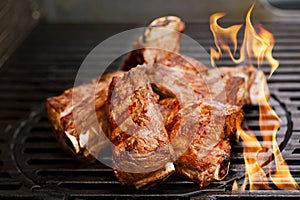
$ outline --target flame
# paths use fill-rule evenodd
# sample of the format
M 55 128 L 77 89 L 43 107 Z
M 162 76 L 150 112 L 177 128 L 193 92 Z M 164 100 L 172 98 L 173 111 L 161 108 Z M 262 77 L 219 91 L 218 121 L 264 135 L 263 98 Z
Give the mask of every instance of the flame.
M 244 161 L 245 161 L 246 174 L 249 181 L 249 189 L 252 190 L 262 189 L 262 188 L 266 189 L 270 189 L 268 185 L 268 179 L 264 171 L 261 166 L 260 167 L 259 161 L 261 161 L 264 156 L 260 153 L 264 151 L 261 145 L 254 134 L 249 130 L 248 129 L 247 134 L 238 123 L 237 127 L 237 131 L 242 140 L 244 141 L 243 146 Z M 243 188 L 245 189 L 246 182 L 245 181 L 242 187 Z
M 279 188 L 281 189 L 296 190 L 300 188 L 290 173 L 288 165 L 287 165 L 282 156 L 279 148 L 276 142 L 276 134 L 274 134 L 273 137 L 273 151 L 275 164 L 276 168 L 275 172 L 270 174 L 270 178 L 275 185 Z
M 245 191 L 248 181 L 250 190 L 265 189 L 271 189 L 269 185 L 270 180 L 280 189 L 284 189 L 297 190 L 299 187 L 290 173 L 288 166 L 282 156 L 276 140 L 276 134 L 281 125 L 280 118 L 269 104 L 264 91 L 264 86 L 265 80 L 262 79 L 258 96 L 260 116 L 259 119 L 260 130 L 263 142 L 259 142 L 257 138 L 251 130 L 243 130 L 239 123 L 237 126 L 237 136 L 243 140 L 243 153 L 244 157 L 246 174 L 243 185 L 240 188 L 235 180 L 232 188 L 232 192 L 240 192 Z M 218 20 L 225 16 L 225 13 L 217 13 L 210 16 L 210 28 L 214 38 L 216 48 L 210 48 L 210 57 L 212 66 L 216 66 L 215 61 L 220 59 L 223 53 L 228 54 L 231 59 L 235 64 L 257 65 L 258 68 L 267 62 L 270 66 L 269 79 L 280 64 L 272 55 L 272 51 L 275 43 L 274 36 L 260 24 L 257 27 L 257 32 L 251 22 L 251 16 L 255 3 L 255 1 L 247 13 L 245 21 L 244 39 L 241 45 L 238 59 L 236 55 L 238 44 L 237 36 L 243 25 L 241 24 L 230 26 L 226 28 L 222 27 L 218 24 Z M 270 160 L 273 156 L 273 162 L 275 166 L 275 171 L 271 168 Z M 271 129 L 273 134 L 269 134 Z M 270 165 L 269 169 L 266 168 Z
M 237 182 L 235 179 L 233 184 L 232 187 L 232 193 L 240 193 L 245 191 L 246 189 L 246 185 L 248 181 L 247 176 L 244 180 L 244 182 L 242 186 L 240 187 L 239 187 Z
M 228 40 L 229 41 L 233 44 L 234 48 L 234 53 L 236 52 L 237 46 L 237 36 L 238 32 L 242 26 L 243 25 L 234 25 L 230 27 L 226 28 L 224 28 L 218 25 L 217 21 L 221 18 L 227 14 L 223 13 L 217 13 L 210 16 L 210 28 L 213 34 L 215 43 L 217 48 L 217 50 L 216 50 L 212 48 L 210 49 L 211 61 L 212 66 L 216 66 L 214 61 L 220 59 L 222 55 L 222 50 L 226 52 L 230 56 L 232 60 L 235 60 L 232 53 L 229 44 Z
M 251 22 L 251 14 L 255 4 L 253 4 L 249 10 L 246 16 L 246 21 L 245 25 L 244 38 L 240 51 L 240 57 L 235 59 L 234 55 L 237 49 L 237 35 L 242 26 L 241 24 L 231 26 L 227 28 L 224 28 L 218 25 L 217 21 L 225 15 L 225 13 L 218 13 L 211 15 L 210 20 L 210 28 L 213 34 L 215 43 L 217 50 L 213 48 L 210 49 L 211 61 L 212 66 L 215 66 L 215 61 L 220 59 L 222 55 L 222 51 L 228 54 L 233 62 L 237 64 L 241 64 L 248 61 L 251 66 L 255 60 L 259 68 L 262 65 L 264 60 L 270 64 L 271 69 L 269 77 L 271 77 L 274 71 L 278 68 L 279 64 L 277 60 L 273 58 L 272 53 L 273 48 L 275 44 L 274 40 L 274 36 L 268 31 L 260 24 L 258 26 L 258 34 L 255 30 Z M 233 52 L 230 50 L 230 41 L 233 45 Z
M 234 180 L 234 182 L 232 186 L 232 192 L 235 193 L 239 192 L 239 188 L 238 184 L 236 180 Z
M 283 189 L 297 190 L 299 187 L 294 179 L 290 173 L 288 166 L 284 160 L 282 156 L 276 140 L 276 134 L 281 125 L 281 121 L 276 113 L 269 104 L 265 96 L 264 89 L 264 84 L 263 86 L 264 80 L 260 85 L 259 100 L 259 104 L 260 116 L 259 123 L 261 132 L 270 130 L 270 125 L 267 121 L 272 121 L 272 127 L 273 135 L 262 135 L 264 141 L 272 141 L 271 146 L 267 147 L 271 149 L 274 156 L 275 167 L 276 169 L 274 173 L 270 173 L 270 178 L 272 181 L 278 188 Z M 268 124 L 268 127 L 265 125 Z M 266 143 L 269 144 L 271 143 Z

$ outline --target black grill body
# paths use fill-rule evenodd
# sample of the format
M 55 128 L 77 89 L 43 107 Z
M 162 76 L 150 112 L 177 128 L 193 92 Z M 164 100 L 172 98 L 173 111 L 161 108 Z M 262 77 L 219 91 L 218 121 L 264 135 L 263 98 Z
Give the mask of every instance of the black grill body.
M 230 172 L 224 181 L 214 181 L 206 188 L 199 190 L 197 184 L 174 175 L 161 185 L 148 190 L 137 190 L 131 187 L 124 187 L 115 179 L 112 169 L 100 163 L 93 164 L 81 163 L 68 154 L 62 151 L 55 138 L 44 109 L 44 102 L 47 97 L 58 95 L 68 88 L 73 86 L 77 71 L 86 55 L 100 42 L 115 34 L 139 26 L 135 24 L 39 24 L 0 70 L 0 193 L 0 199 L 145 199 L 245 199 L 256 198 L 266 199 L 299 198 L 299 191 L 280 190 L 278 189 L 271 190 L 246 191 L 242 193 L 232 193 L 231 189 L 234 179 L 241 183 L 244 177 L 244 163 L 242 151 L 242 142 L 233 145 Z M 270 103 L 277 113 L 283 123 L 277 135 L 278 144 L 295 180 L 300 184 L 300 34 L 300 23 L 282 22 L 261 22 L 265 27 L 275 35 L 276 43 L 273 56 L 280 61 L 280 66 L 268 82 L 271 93 Z M 208 50 L 214 44 L 212 35 L 207 22 L 187 24 L 186 34 L 195 39 Z M 259 136 L 258 116 L 259 114 L 258 107 L 245 108 L 247 125 Z M 107 58 L 111 57 L 114 51 L 120 44 L 107 48 L 107 54 L 95 59 L 97 67 L 92 69 L 98 72 L 106 68 L 100 64 Z M 219 65 L 231 65 L 227 57 L 218 62 Z M 194 51 L 192 47 L 184 48 L 182 53 Z M 266 73 L 270 72 L 267 65 L 261 67 Z

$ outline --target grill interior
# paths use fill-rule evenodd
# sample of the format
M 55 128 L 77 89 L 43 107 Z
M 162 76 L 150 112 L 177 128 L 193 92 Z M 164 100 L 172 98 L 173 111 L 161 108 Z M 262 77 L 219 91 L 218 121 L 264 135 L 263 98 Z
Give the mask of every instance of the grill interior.
M 51 127 L 44 110 L 44 101 L 48 97 L 60 94 L 64 90 L 73 86 L 77 71 L 86 55 L 98 44 L 106 38 L 122 31 L 137 27 L 137 24 L 40 24 L 33 31 L 22 45 L 15 52 L 0 70 L 0 165 L 0 199 L 96 199 L 102 197 L 106 199 L 215 199 L 238 198 L 249 199 L 254 196 L 258 198 L 271 199 L 286 197 L 298 199 L 299 193 L 294 191 L 272 190 L 247 191 L 241 194 L 231 193 L 232 184 L 235 179 L 241 182 L 244 177 L 244 162 L 242 152 L 242 142 L 233 145 L 231 166 L 229 174 L 223 181 L 211 183 L 208 187 L 199 190 L 197 185 L 190 181 L 181 178 L 174 175 L 161 185 L 146 191 L 137 190 L 131 187 L 123 187 L 114 177 L 112 170 L 101 163 L 87 164 L 79 162 L 61 150 L 53 134 Z M 284 158 L 289 165 L 292 175 L 300 185 L 300 38 L 300 24 L 288 22 L 263 22 L 264 26 L 275 35 L 276 41 L 274 52 L 274 57 L 280 61 L 280 66 L 269 81 L 269 87 L 272 95 L 270 101 L 283 123 L 278 133 L 277 141 L 280 146 Z M 186 34 L 195 39 L 208 50 L 213 44 L 212 36 L 207 23 L 187 24 Z M 258 116 L 259 114 L 258 107 L 245 108 L 247 125 L 259 136 Z M 107 53 L 95 59 L 95 66 L 90 70 L 97 72 L 105 70 L 101 63 L 112 56 L 114 51 L 120 44 L 107 48 Z M 218 65 L 230 65 L 229 59 L 225 57 Z M 183 48 L 183 53 L 193 51 L 193 47 Z M 264 71 L 269 72 L 268 66 L 263 66 Z

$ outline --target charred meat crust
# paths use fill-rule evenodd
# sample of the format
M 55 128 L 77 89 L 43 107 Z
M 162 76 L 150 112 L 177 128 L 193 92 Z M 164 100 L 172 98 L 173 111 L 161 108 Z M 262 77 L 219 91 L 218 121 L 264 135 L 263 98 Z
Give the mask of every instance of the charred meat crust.
M 191 57 L 184 55 L 180 54 L 176 52 L 177 53 L 170 54 L 170 56 L 163 59 L 157 61 L 156 64 L 157 64 L 168 67 L 172 67 L 184 70 L 187 72 L 197 74 L 203 74 L 207 72 L 208 70 L 208 68 L 200 62 L 197 60 Z
M 199 184 L 199 187 L 202 188 L 210 184 L 214 180 L 222 180 L 227 174 L 229 169 L 230 159 L 230 151 L 231 147 L 228 140 L 223 140 L 213 147 L 207 155 L 199 159 L 194 155 L 187 155 L 183 158 L 181 162 L 177 162 L 176 168 L 176 172 L 181 176 L 188 178 Z M 192 164 L 195 163 L 195 165 Z
M 48 117 L 54 129 L 55 135 L 63 149 L 73 154 L 77 159 L 94 163 L 95 159 L 86 148 L 86 145 L 89 145 L 89 149 L 93 149 L 98 153 L 102 151 L 106 146 L 107 142 L 105 135 L 110 134 L 110 125 L 107 120 L 105 110 L 103 106 L 107 98 L 108 92 L 108 88 L 113 76 L 119 75 L 123 73 L 122 71 L 116 71 L 105 75 L 98 79 L 74 88 L 71 88 L 67 90 L 62 94 L 58 96 L 48 98 L 45 103 L 46 110 L 48 114 Z M 98 121 L 92 120 L 95 113 Z M 95 140 L 94 137 L 97 137 L 97 144 L 93 144 Z M 83 135 L 84 137 L 89 139 L 86 141 L 82 140 Z M 75 124 L 75 112 L 78 118 Z M 103 133 L 103 137 L 99 135 Z M 104 140 L 99 141 L 99 138 Z
M 142 187 L 147 187 L 147 185 L 162 179 L 168 176 L 176 170 L 172 170 L 172 150 L 169 144 L 168 136 L 163 123 L 163 118 L 159 110 L 158 103 L 158 96 L 153 91 L 145 72 L 146 70 L 145 66 L 138 66 L 125 73 L 122 77 L 114 78 L 110 86 L 108 100 L 106 104 L 106 108 L 112 128 L 112 133 L 110 138 L 114 145 L 113 150 L 113 162 L 115 174 L 118 180 L 125 185 L 133 185 L 138 188 Z M 169 167 L 165 169 L 167 164 Z
M 242 100 L 240 100 L 242 106 L 243 105 L 257 105 L 258 103 L 258 96 L 260 85 L 263 84 L 266 98 L 269 99 L 270 95 L 265 76 L 263 71 L 257 69 L 253 66 L 241 66 L 237 67 L 219 67 L 218 69 L 220 73 L 223 78 L 227 82 L 226 86 L 229 85 L 233 82 L 232 78 L 239 78 L 244 80 L 244 84 L 237 90 L 237 96 L 243 96 Z
M 230 77 L 219 74 L 218 70 L 203 70 L 199 73 L 193 70 L 188 70 L 177 66 L 169 67 L 159 64 L 154 64 L 156 65 L 149 66 L 147 72 L 151 82 L 154 86 L 158 90 L 166 96 L 178 98 L 182 102 L 194 102 L 200 100 L 206 101 L 211 99 L 215 101 L 219 101 L 223 103 L 229 103 L 227 104 L 242 106 L 244 102 L 244 96 L 245 92 L 244 85 L 244 78 L 232 76 Z
M 175 107 L 175 111 L 169 110 L 167 114 L 172 113 L 173 118 L 167 115 L 167 119 L 165 123 L 174 125 L 168 131 L 169 136 L 173 147 L 175 151 L 178 149 L 184 148 L 184 140 L 188 145 L 188 151 L 195 152 L 192 148 L 195 148 L 201 150 L 201 156 L 207 154 L 208 150 L 218 143 L 218 141 L 224 139 L 228 137 L 236 132 L 236 124 L 241 122 L 243 119 L 243 112 L 239 107 L 230 105 L 222 104 L 218 102 L 198 102 L 186 106 L 179 110 Z M 193 129 L 196 132 L 192 132 Z
M 175 165 L 177 173 L 194 181 L 199 183 L 200 188 L 204 187 L 214 180 L 219 180 L 225 177 L 227 174 L 230 161 L 230 145 L 226 138 L 235 133 L 236 131 L 236 124 L 241 122 L 243 119 L 243 113 L 240 107 L 222 104 L 218 102 L 201 102 L 186 106 L 182 104 L 175 98 L 168 98 L 160 101 L 161 109 L 165 117 L 165 125 L 169 135 L 170 141 L 174 150 L 177 155 Z M 191 113 L 196 111 L 198 114 L 198 118 L 195 118 Z M 196 119 L 198 121 L 192 121 Z M 190 127 L 191 123 L 193 127 Z
M 256 104 L 259 102 L 257 98 L 259 91 L 259 86 L 264 83 L 266 96 L 269 99 L 269 92 L 263 72 L 252 67 L 222 67 L 213 69 L 205 70 L 200 67 L 196 71 L 192 68 L 186 68 L 179 65 L 164 65 L 157 63 L 148 67 L 147 73 L 150 79 L 152 85 L 166 97 L 175 97 L 181 100 L 181 102 L 193 102 L 199 100 L 211 99 L 223 103 L 240 106 Z

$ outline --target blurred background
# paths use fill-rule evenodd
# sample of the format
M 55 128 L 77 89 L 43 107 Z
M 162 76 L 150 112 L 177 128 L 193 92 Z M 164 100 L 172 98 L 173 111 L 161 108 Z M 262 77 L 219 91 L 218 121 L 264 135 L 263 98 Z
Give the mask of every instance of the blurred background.
M 91 24 L 135 23 L 134 27 L 144 26 L 154 19 L 161 16 L 168 15 L 176 15 L 182 18 L 186 22 L 208 22 L 209 17 L 212 13 L 219 12 L 225 12 L 228 14 L 221 20 L 238 21 L 243 21 L 246 13 L 254 0 L 153 0 L 149 1 L 133 0 L 110 0 L 108 1 L 100 0 L 23 0 L 0 0 L 0 67 L 18 45 L 39 23 L 56 24 Z M 275 21 L 286 20 L 290 18 L 293 20 L 300 20 L 299 14 L 300 0 L 257 0 L 252 16 L 253 20 Z
M 153 0 L 149 1 L 139 0 L 112 0 L 108 1 L 94 0 L 63 0 L 40 0 L 38 2 L 44 19 L 51 22 L 110 22 L 140 22 L 144 24 L 159 16 L 166 15 L 178 15 L 188 22 L 195 22 L 207 19 L 212 13 L 219 12 L 228 12 L 227 20 L 238 20 L 244 16 L 249 7 L 253 2 L 253 0 L 185 0 Z M 300 5 L 300 0 L 269 0 L 258 2 L 255 12 L 254 17 L 261 19 L 268 19 L 272 18 L 268 12 L 260 7 L 267 7 L 269 3 L 275 7 L 285 9 L 299 9 Z

